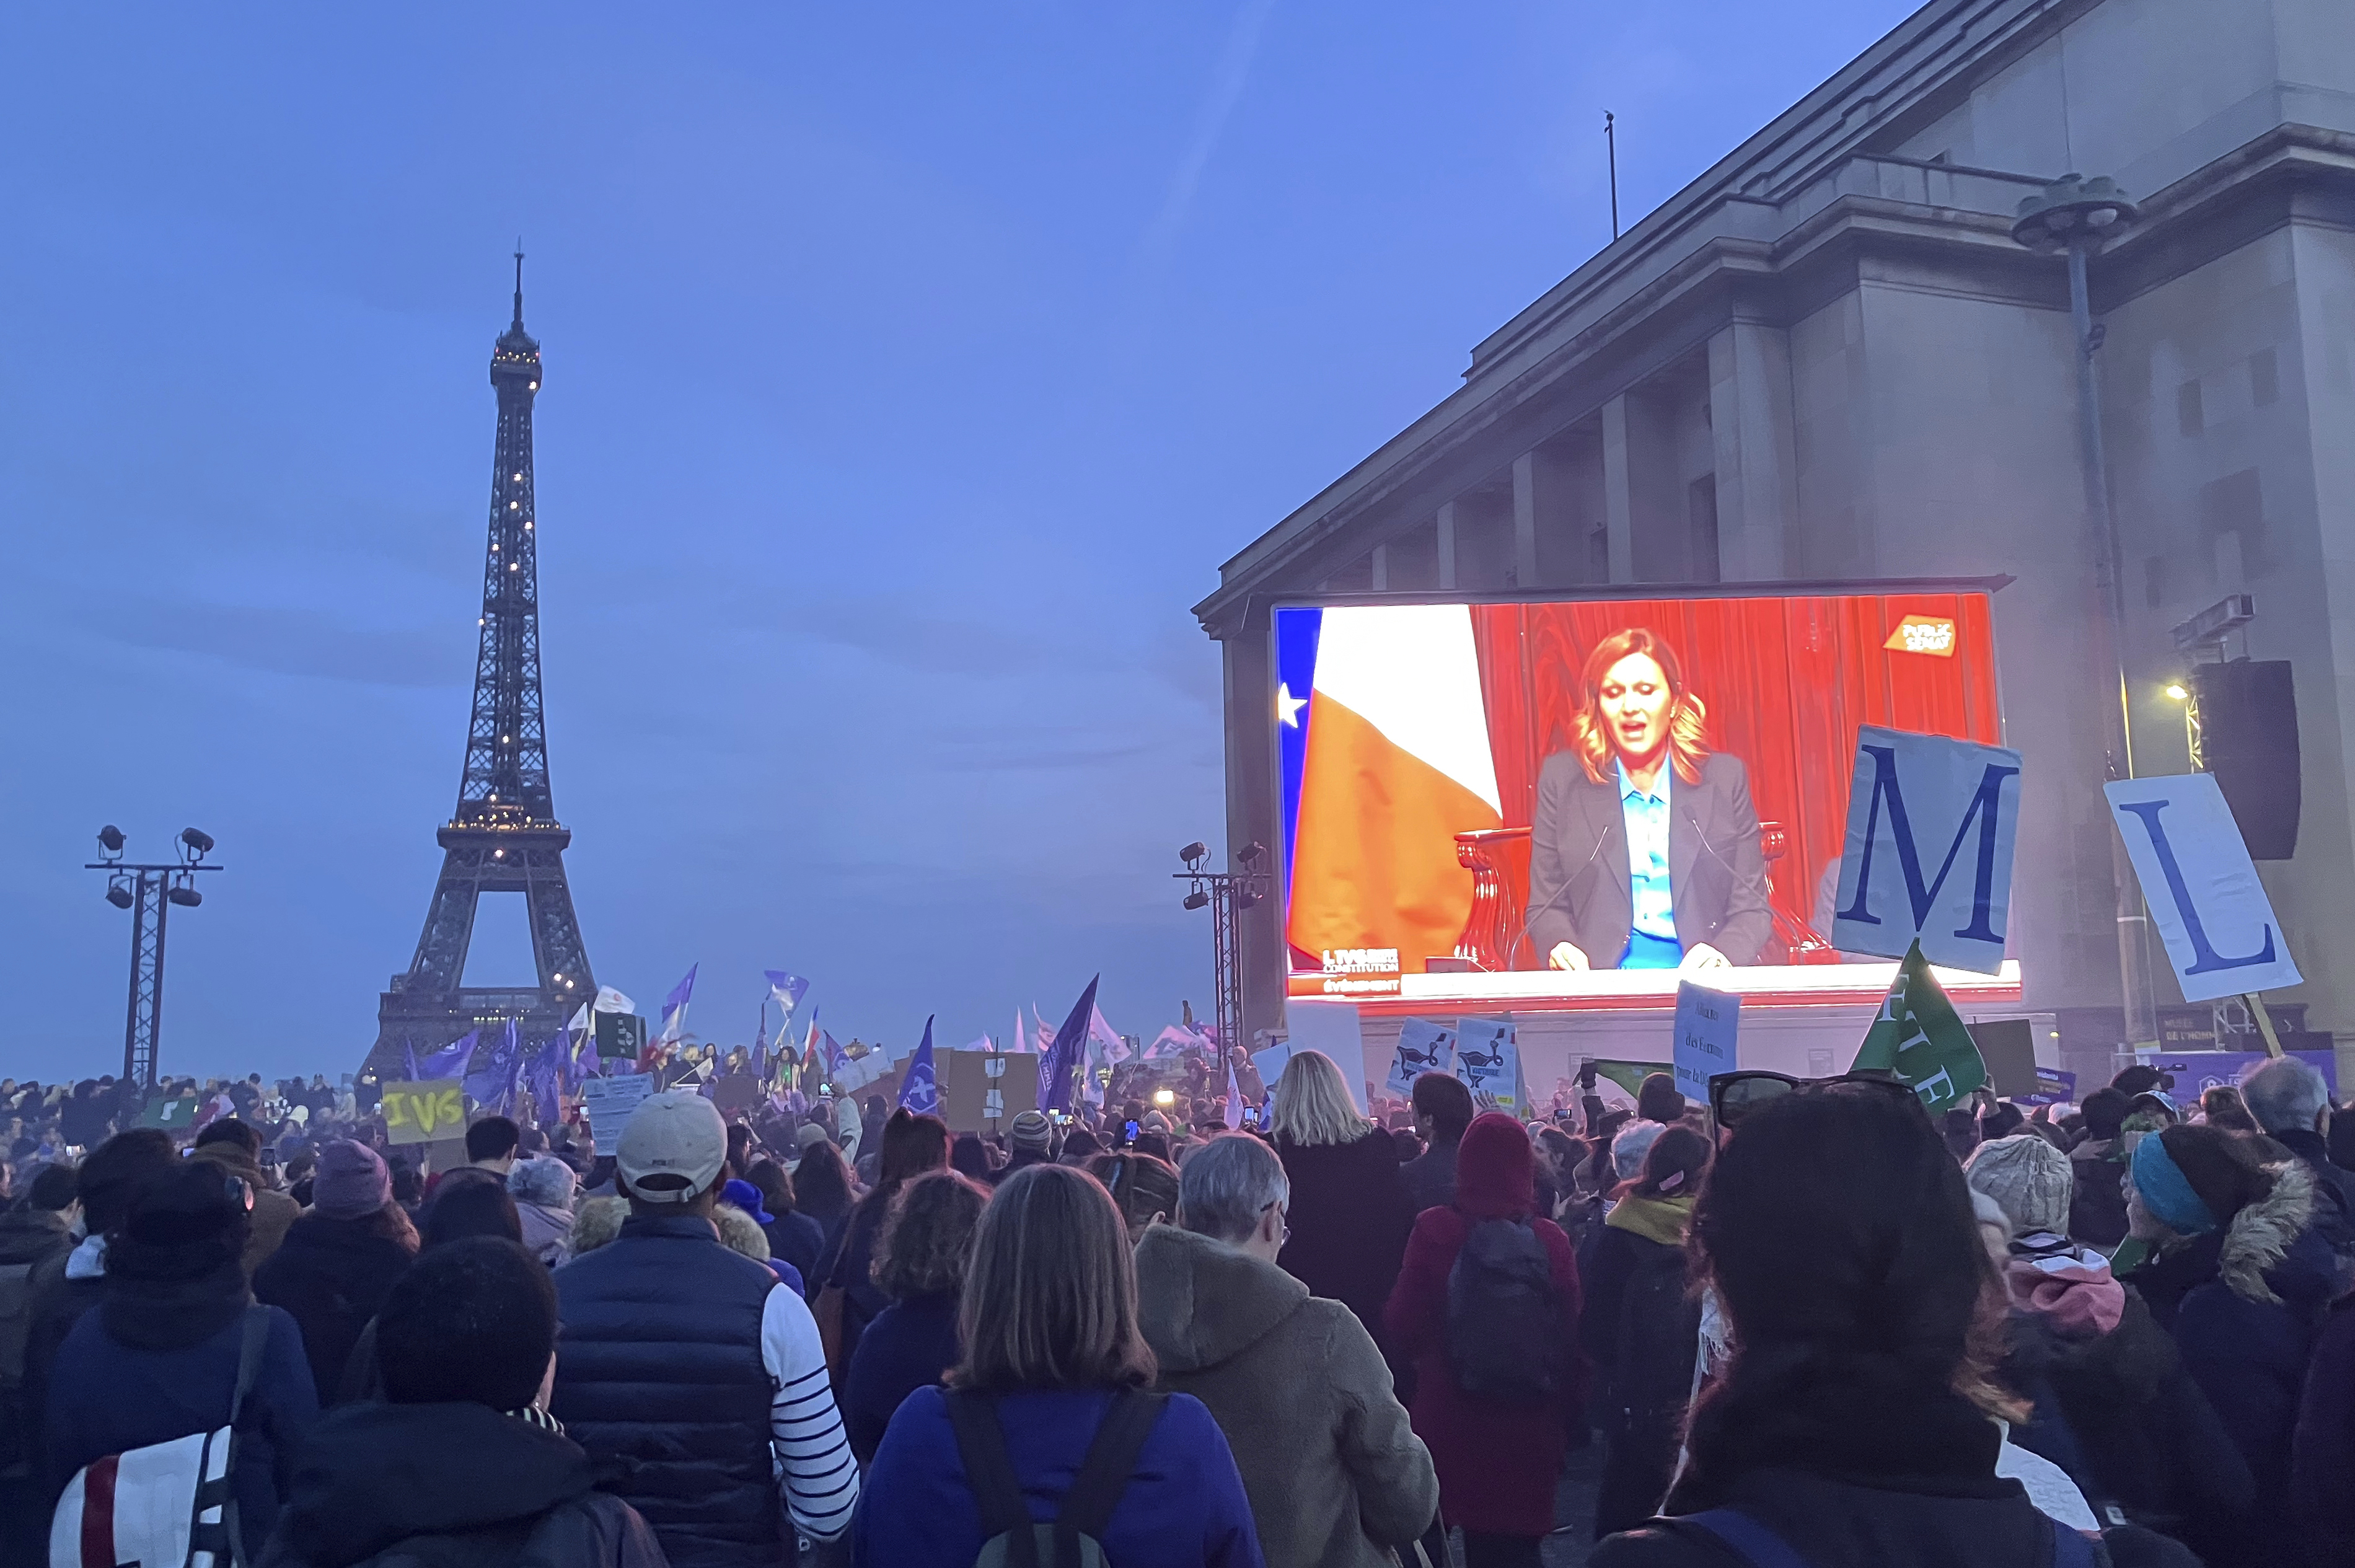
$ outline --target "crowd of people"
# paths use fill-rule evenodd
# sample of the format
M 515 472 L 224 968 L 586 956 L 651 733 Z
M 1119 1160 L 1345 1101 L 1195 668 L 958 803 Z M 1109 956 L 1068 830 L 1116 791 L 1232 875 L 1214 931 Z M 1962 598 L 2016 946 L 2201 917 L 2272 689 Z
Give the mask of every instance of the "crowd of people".
M 1074 1123 L 1026 1111 L 988 1136 L 885 1105 L 766 1105 L 732 1122 L 690 1088 L 650 1095 L 607 1152 L 582 1128 L 473 1120 L 461 1164 L 427 1171 L 326 1083 L 208 1085 L 186 1126 L 121 1125 L 112 1086 L 0 1085 L 12 1150 L 0 1228 L 0 1564 L 113 1564 L 227 1546 L 266 1568 L 435 1562 L 730 1568 L 804 1561 L 903 1568 L 1101 1561 L 1123 1567 L 1537 1563 L 1549 1536 L 1576 1535 L 1603 1568 L 1727 1564 L 2355 1563 L 2355 1175 L 2333 1158 L 2333 1105 L 2321 1076 L 2290 1058 L 2186 1104 L 2139 1067 L 2059 1118 L 1991 1101 L 1935 1121 L 1891 1079 L 1721 1078 L 1704 1108 L 1657 1074 L 1619 1111 L 1601 1102 L 1524 1125 L 1433 1072 L 1387 1118 L 1367 1117 L 1331 1060 L 1299 1051 L 1275 1084 L 1263 1125 L 1235 1131 L 1135 1102 Z M 1597 1445 L 1600 1487 L 1566 1510 L 1565 1465 Z M 176 1538 L 151 1541 L 156 1493 L 186 1480 Z

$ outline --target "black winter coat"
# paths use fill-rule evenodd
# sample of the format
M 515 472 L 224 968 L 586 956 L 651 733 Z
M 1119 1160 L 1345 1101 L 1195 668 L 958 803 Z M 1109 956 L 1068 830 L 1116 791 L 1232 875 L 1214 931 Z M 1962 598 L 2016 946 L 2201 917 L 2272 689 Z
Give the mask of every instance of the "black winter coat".
M 2210 1568 L 2256 1568 L 2296 1562 L 2298 1552 L 2289 1509 L 2291 1446 L 2311 1349 L 2336 1277 L 2336 1258 L 2312 1224 L 2313 1184 L 2302 1163 L 2277 1167 L 2273 1194 L 2241 1210 L 2226 1229 L 2178 1243 L 2126 1276 L 2177 1342 L 2185 1368 L 2204 1392 L 2255 1478 L 2254 1504 L 2230 1529 L 2189 1541 Z
M 2139 1296 L 2128 1291 L 2121 1321 L 2112 1332 L 2089 1339 L 2063 1339 L 2035 1314 L 2015 1314 L 2008 1326 L 2007 1383 L 2037 1405 L 2040 1419 L 2012 1430 L 2012 1442 L 2062 1467 L 2094 1504 L 2116 1503 L 2135 1521 L 2187 1541 L 2214 1537 L 2254 1503 L 2255 1484 L 2247 1465 L 2201 1388 L 2184 1369 L 2174 1340 L 2159 1327 Z
M 1349 1307 L 1379 1344 L 1384 1344 L 1383 1310 L 1397 1279 L 1416 1214 L 1401 1175 L 1396 1143 L 1386 1130 L 1373 1129 L 1347 1145 L 1302 1146 L 1280 1136 L 1273 1144 L 1290 1182 L 1289 1222 L 1292 1233 L 1275 1261 L 1306 1286 L 1311 1294 L 1341 1301 Z
M 569 1438 L 475 1403 L 407 1405 L 366 1403 L 341 1407 L 320 1421 L 298 1451 L 286 1506 L 261 1560 L 261 1568 L 664 1568 L 666 1560 L 650 1528 L 629 1504 L 597 1490 L 589 1456 Z
M 342 1220 L 308 1212 L 293 1222 L 279 1248 L 256 1269 L 251 1286 L 258 1301 L 286 1309 L 300 1328 L 315 1386 L 324 1400 L 332 1399 L 343 1381 L 346 1368 L 364 1326 L 377 1314 L 394 1283 L 406 1272 L 414 1256 L 407 1247 L 378 1232 L 376 1220 Z
M 2294 1517 L 2308 1546 L 2309 1562 L 2317 1565 L 2355 1563 L 2355 1487 L 2349 1484 L 2355 1472 L 2355 1295 L 2335 1304 L 2317 1340 L 2310 1364 L 2293 1445 L 2292 1499 Z
M 550 1412 L 610 1477 L 602 1485 L 639 1509 L 677 1568 L 722 1568 L 776 1563 L 787 1541 L 771 1455 L 771 1406 L 774 1387 L 762 1352 L 762 1308 L 777 1279 L 765 1266 L 721 1246 L 709 1220 L 685 1215 L 629 1219 L 614 1242 L 570 1261 L 553 1273 L 562 1328 Z
M 1429 1208 L 1448 1206 L 1454 1201 L 1459 1141 L 1433 1141 L 1423 1154 L 1401 1166 L 1400 1174 L 1414 1214 Z
M 1579 1333 L 1597 1374 L 1590 1410 L 1611 1445 L 1599 1489 L 1594 1527 L 1596 1538 L 1634 1527 L 1657 1512 L 1673 1474 L 1697 1357 L 1701 1307 L 1688 1293 L 1686 1251 L 1607 1224 L 1595 1232 L 1579 1267 L 1585 1294 Z

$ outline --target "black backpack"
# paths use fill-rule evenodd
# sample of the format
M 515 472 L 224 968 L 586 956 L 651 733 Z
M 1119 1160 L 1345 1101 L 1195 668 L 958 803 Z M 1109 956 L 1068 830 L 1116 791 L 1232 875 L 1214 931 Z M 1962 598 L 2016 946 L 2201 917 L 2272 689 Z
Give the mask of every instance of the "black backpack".
M 1128 1485 L 1143 1445 L 1167 1403 L 1167 1396 L 1128 1388 L 1115 1394 L 1052 1524 L 1032 1520 L 991 1397 L 969 1391 L 951 1391 L 945 1400 L 967 1478 L 978 1501 L 986 1540 L 975 1568 L 1112 1568 L 1100 1540 Z
M 1448 1278 L 1445 1341 L 1449 1362 L 1459 1387 L 1466 1395 L 1506 1404 L 1529 1407 L 1557 1398 L 1565 1387 L 1567 1328 L 1545 1243 L 1528 1221 L 1493 1219 L 1473 1222 Z

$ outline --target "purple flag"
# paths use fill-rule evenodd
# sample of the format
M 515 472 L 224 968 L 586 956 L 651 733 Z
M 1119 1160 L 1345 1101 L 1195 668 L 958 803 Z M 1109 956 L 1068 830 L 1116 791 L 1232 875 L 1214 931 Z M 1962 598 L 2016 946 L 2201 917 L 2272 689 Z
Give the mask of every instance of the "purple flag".
M 481 1030 L 477 1029 L 469 1032 L 453 1044 L 420 1061 L 410 1055 L 411 1082 L 465 1078 L 471 1059 L 476 1050 Z
M 1082 1063 L 1100 976 L 1092 977 L 1040 1061 L 1040 1105 L 1046 1111 L 1070 1111 L 1072 1070 Z
M 903 1074 L 903 1083 L 899 1101 L 900 1106 L 917 1114 L 939 1114 L 939 1100 L 932 1040 L 932 1018 L 929 1016 L 920 1045 L 910 1059 Z

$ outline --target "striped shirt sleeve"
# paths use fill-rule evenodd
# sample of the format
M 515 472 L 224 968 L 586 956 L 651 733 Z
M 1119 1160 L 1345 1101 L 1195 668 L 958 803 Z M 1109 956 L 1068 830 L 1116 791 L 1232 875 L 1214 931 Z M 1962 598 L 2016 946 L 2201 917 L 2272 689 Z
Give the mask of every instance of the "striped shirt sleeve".
M 858 1474 L 830 1387 L 821 1340 L 809 1308 L 798 1295 L 780 1285 L 765 1297 L 762 1336 L 762 1359 L 773 1381 L 772 1440 L 783 1500 L 795 1529 L 815 1541 L 834 1541 L 849 1527 L 858 1495 Z

